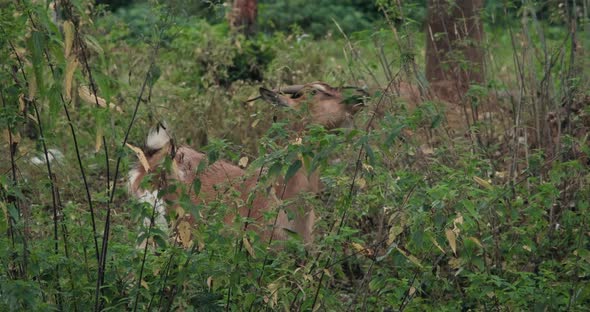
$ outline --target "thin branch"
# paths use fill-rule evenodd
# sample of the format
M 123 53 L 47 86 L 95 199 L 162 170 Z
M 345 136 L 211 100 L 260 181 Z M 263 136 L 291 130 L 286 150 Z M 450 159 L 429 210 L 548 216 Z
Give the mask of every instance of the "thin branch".
M 57 191 L 56 187 L 54 183 L 53 175 L 49 158 L 48 151 L 42 126 L 42 123 L 38 109 L 34 99 L 30 99 L 32 104 L 36 115 L 38 128 L 40 133 L 40 139 L 42 143 L 49 182 L 52 196 L 53 218 L 54 231 L 53 235 L 54 241 L 54 254 L 57 255 L 59 254 L 59 247 L 58 224 L 58 216 L 57 199 L 56 197 Z M 57 290 L 58 292 L 57 297 L 57 301 L 59 310 L 63 310 L 63 307 L 61 295 L 60 277 L 59 270 L 59 264 L 57 263 L 55 267 Z
M 119 154 L 115 168 L 114 176 L 112 180 L 113 185 L 111 190 L 107 208 L 107 216 L 105 221 L 105 225 L 103 233 L 102 247 L 100 257 L 98 272 L 97 287 L 96 285 L 97 292 L 101 288 L 104 281 L 104 273 L 107 255 L 110 229 L 111 204 L 114 202 L 114 197 L 116 192 L 118 176 L 119 176 L 120 166 L 123 155 Z M 155 46 L 147 72 L 136 100 L 135 107 L 120 148 L 125 148 L 130 133 L 138 112 L 140 104 L 152 70 L 155 65 L 157 55 L 162 41 L 162 36 L 165 28 L 162 28 L 159 34 L 157 42 Z M 95 297 L 95 311 L 98 311 L 102 303 L 97 293 Z M 170 12 L 167 13 L 166 20 L 169 16 Z

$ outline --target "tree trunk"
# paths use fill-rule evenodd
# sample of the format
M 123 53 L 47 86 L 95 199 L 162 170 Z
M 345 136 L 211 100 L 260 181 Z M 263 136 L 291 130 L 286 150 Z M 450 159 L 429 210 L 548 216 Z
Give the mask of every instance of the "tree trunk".
M 229 21 L 231 28 L 237 31 L 242 33 L 247 36 L 250 36 L 254 34 L 256 30 L 257 6 L 257 0 L 233 0 L 232 10 L 229 16 Z
M 482 84 L 485 78 L 484 71 L 484 51 L 481 45 L 483 34 L 483 26 L 482 21 L 479 17 L 479 12 L 483 7 L 483 0 L 459 0 L 455 1 L 443 0 L 429 0 L 427 26 L 426 33 L 427 37 L 426 56 L 426 77 L 435 93 L 441 98 L 452 101 L 458 100 L 458 96 L 464 94 L 472 83 Z

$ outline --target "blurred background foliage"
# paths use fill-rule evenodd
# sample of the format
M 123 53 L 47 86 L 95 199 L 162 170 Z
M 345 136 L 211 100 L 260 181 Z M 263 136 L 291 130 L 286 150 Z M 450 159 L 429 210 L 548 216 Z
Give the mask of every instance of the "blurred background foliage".
M 389 17 L 398 24 L 405 23 L 421 28 L 425 25 L 427 10 L 427 0 L 403 1 L 399 4 L 394 0 L 352 0 L 330 1 L 326 0 L 310 1 L 301 0 L 285 1 L 274 1 L 262 0 L 258 1 L 259 13 L 258 23 L 261 31 L 267 33 L 281 32 L 290 33 L 295 29 L 317 38 L 333 35 L 339 31 L 334 22 L 338 23 L 345 33 L 360 31 L 376 26 L 381 27 L 385 25 L 382 10 L 391 10 L 395 12 Z M 516 17 L 522 16 L 525 7 L 532 8 L 538 19 L 554 25 L 563 25 L 566 18 L 565 11 L 565 5 L 560 1 L 518 1 L 487 0 L 485 4 L 484 18 L 487 24 L 501 27 L 507 23 L 514 23 L 518 21 Z M 204 19 L 211 24 L 216 24 L 224 22 L 228 5 L 226 1 L 216 0 L 201 0 L 197 1 L 185 0 L 173 0 L 167 1 L 176 16 L 184 16 L 188 19 Z M 96 4 L 102 4 L 139 31 L 142 27 L 146 32 L 149 28 L 149 16 L 145 10 L 149 0 L 97 0 Z M 583 0 L 576 0 L 580 17 L 583 13 Z M 143 17 L 139 20 L 133 17 Z
M 225 113 L 240 105 L 239 101 L 256 94 L 241 94 L 238 98 L 234 92 L 243 92 L 239 85 L 263 82 L 276 86 L 283 84 L 294 84 L 309 80 L 324 80 L 330 83 L 341 84 L 350 79 L 352 59 L 342 59 L 342 45 L 348 38 L 359 53 L 355 58 L 362 61 L 367 70 L 372 70 L 374 76 L 356 77 L 368 85 L 382 84 L 387 82 L 386 73 L 377 69 L 383 66 L 383 61 L 389 62 L 393 72 L 400 69 L 409 59 L 422 67 L 424 63 L 424 32 L 426 16 L 426 0 L 408 1 L 379 0 L 313 1 L 258 1 L 257 35 L 250 39 L 231 33 L 227 23 L 229 4 L 224 1 L 205 1 L 173 0 L 166 3 L 173 23 L 163 34 L 163 57 L 169 65 L 174 64 L 174 70 L 163 70 L 162 84 L 172 84 L 162 89 L 161 99 L 171 95 L 165 88 L 182 88 L 187 101 L 192 101 L 193 108 L 203 110 L 214 121 L 198 121 L 199 128 L 210 129 L 205 123 L 222 124 L 226 118 Z M 566 17 L 561 2 L 546 1 L 540 2 L 486 1 L 482 17 L 485 21 L 487 49 L 495 49 L 498 72 L 490 75 L 491 80 L 510 77 L 510 38 L 505 31 L 507 23 L 518 28 L 519 18 L 534 12 L 537 19 L 542 22 L 546 39 L 558 41 L 563 33 L 562 27 Z M 101 17 L 95 21 L 98 31 L 108 36 L 103 44 L 113 47 L 127 44 L 131 50 L 149 43 L 156 30 L 157 15 L 153 11 L 153 2 L 145 0 L 125 1 L 102 1 L 94 14 Z M 255 153 L 255 146 L 249 144 L 251 131 L 245 131 L 237 138 L 235 133 L 214 133 L 249 146 L 248 150 Z M 186 140 L 207 143 L 205 130 L 186 133 Z M 392 36 L 391 26 L 396 27 L 408 41 L 399 41 Z M 193 94 L 204 93 L 214 100 L 203 103 Z M 235 105 L 226 110 L 214 104 L 217 100 Z M 260 113 L 260 106 L 249 107 L 253 117 Z M 113 49 L 114 54 L 120 53 L 125 49 Z M 378 58 L 378 54 L 384 55 L 387 60 Z M 317 42 L 329 43 L 318 47 Z

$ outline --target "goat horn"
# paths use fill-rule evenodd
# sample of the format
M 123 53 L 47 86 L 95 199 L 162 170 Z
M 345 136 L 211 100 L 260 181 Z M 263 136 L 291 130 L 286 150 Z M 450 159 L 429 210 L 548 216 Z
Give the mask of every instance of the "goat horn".
M 294 94 L 302 90 L 306 85 L 290 85 L 283 88 L 277 89 L 279 90 L 273 89 L 273 91 L 282 93 L 287 94 Z M 257 97 L 250 98 L 245 101 L 245 103 L 251 102 L 257 100 L 261 98 L 261 96 L 255 96 Z
M 329 91 L 328 88 L 332 89 L 331 88 L 331 87 L 321 82 L 314 82 L 309 84 L 308 85 L 315 89 L 323 92 L 327 92 Z
M 304 85 L 292 85 L 281 88 L 280 87 L 279 91 L 286 94 L 294 94 L 300 91 L 306 86 Z

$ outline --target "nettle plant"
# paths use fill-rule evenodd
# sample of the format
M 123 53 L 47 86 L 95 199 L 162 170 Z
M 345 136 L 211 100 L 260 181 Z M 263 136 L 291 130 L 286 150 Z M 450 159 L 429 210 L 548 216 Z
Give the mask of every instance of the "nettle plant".
M 305 39 L 290 49 L 296 38 L 274 50 L 282 36 L 259 38 L 258 46 L 244 46 L 242 60 L 237 46 L 216 46 L 230 43 L 225 25 L 190 27 L 194 21 L 181 24 L 170 18 L 167 7 L 153 6 L 151 23 L 139 23 L 144 41 L 130 40 L 124 26 L 103 27 L 87 2 L 59 1 L 58 13 L 44 3 L 24 2 L 6 3 L 0 13 L 0 121 L 3 151 L 0 159 L 0 310 L 140 310 L 343 310 L 348 309 L 371 310 L 583 310 L 589 303 L 588 277 L 590 273 L 588 223 L 590 194 L 587 156 L 590 152 L 585 128 L 584 76 L 577 77 L 575 35 L 556 27 L 544 48 L 540 48 L 537 35 L 488 32 L 496 62 L 527 74 L 519 77 L 493 68 L 486 74 L 497 76 L 489 85 L 471 86 L 467 96 L 471 111 L 506 85 L 522 86 L 510 112 L 497 111 L 486 117 L 503 118 L 515 131 L 499 139 L 489 134 L 490 145 L 480 144 L 468 132 L 452 137 L 445 105 L 436 99 L 420 99 L 419 104 L 398 98 L 387 87 L 374 93 L 354 119 L 355 128 L 330 130 L 313 124 L 292 133 L 287 120 L 270 123 L 275 115 L 298 121 L 306 117 L 305 105 L 296 111 L 256 112 L 264 127 L 249 138 L 259 150 L 249 155 L 231 138 L 196 140 L 194 113 L 216 115 L 215 109 L 227 111 L 212 123 L 231 132 L 249 132 L 253 127 L 239 99 L 224 103 L 229 98 L 255 95 L 259 86 L 232 80 L 240 76 L 229 67 L 261 61 L 251 57 L 263 48 L 263 77 L 291 80 L 311 78 L 344 81 L 349 73 L 376 80 L 393 75 L 389 67 L 379 74 L 371 64 L 393 64 L 381 55 L 356 54 L 342 62 L 349 66 L 332 72 L 321 69 L 332 64 L 322 52 L 343 50 L 333 42 Z M 194 170 L 205 170 L 222 158 L 258 178 L 258 188 L 244 195 L 234 190 L 203 204 L 190 199 L 204 190 L 200 182 L 163 184 L 157 198 L 164 200 L 173 193 L 181 210 L 171 210 L 165 221 L 172 225 L 177 216 L 188 213 L 196 219 L 196 226 L 176 229 L 193 239 L 187 247 L 170 239 L 169 233 L 153 226 L 155 205 L 131 200 L 123 186 L 124 175 L 137 159 L 125 143 L 142 142 L 155 120 L 177 113 L 175 129 L 188 129 L 180 143 L 209 142 L 199 148 L 207 160 Z M 286 217 L 293 218 L 311 205 L 316 213 L 313 244 L 305 244 L 299 234 L 291 233 L 281 242 L 270 243 L 246 223 L 255 221 L 239 215 L 231 226 L 223 220 L 238 202 L 248 202 L 280 178 L 293 177 L 298 170 L 308 173 L 319 171 L 322 191 L 278 202 L 281 207 L 296 207 Z M 202 36 L 210 36 L 211 55 L 199 54 L 200 59 L 178 56 L 197 47 Z M 145 188 L 176 168 L 169 158 L 141 184 Z M 559 109 L 548 120 L 542 112 L 569 106 L 574 107 L 568 123 Z M 399 58 L 410 63 L 416 54 L 408 42 Z M 135 248 L 145 237 L 154 241 L 157 248 Z M 269 210 L 261 217 L 270 224 L 277 216 L 277 210 Z M 511 32 L 531 31 L 534 18 Z M 358 39 L 365 43 L 390 35 L 382 29 L 376 37 Z M 478 120 L 469 131 L 488 131 Z M 199 67 L 201 79 L 190 76 L 192 65 Z M 401 39 L 412 39 L 413 34 L 400 27 Z M 510 46 L 513 38 L 524 38 L 526 44 Z M 349 39 L 345 52 L 355 48 L 356 39 Z M 232 81 L 228 89 L 215 83 L 225 79 Z M 512 81 L 503 85 L 500 79 L 507 74 Z M 538 50 L 551 58 L 536 58 Z M 213 60 L 224 57 L 219 68 Z M 545 141 L 527 142 L 532 136 Z M 232 121 L 246 119 L 237 127 Z M 403 11 L 393 17 L 403 19 Z M 511 64 L 515 58 L 525 63 Z

